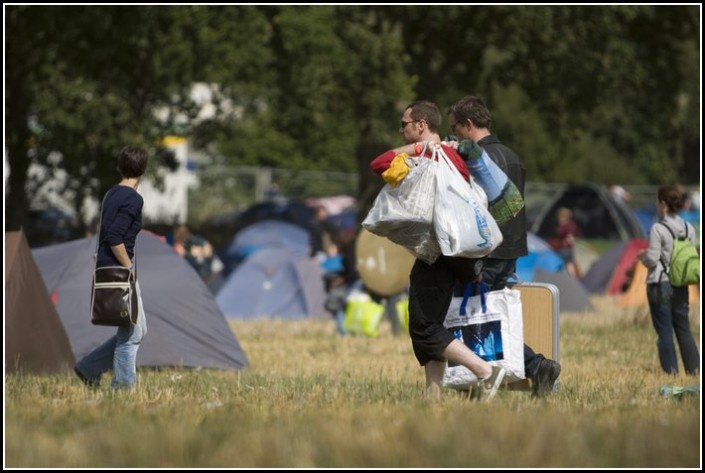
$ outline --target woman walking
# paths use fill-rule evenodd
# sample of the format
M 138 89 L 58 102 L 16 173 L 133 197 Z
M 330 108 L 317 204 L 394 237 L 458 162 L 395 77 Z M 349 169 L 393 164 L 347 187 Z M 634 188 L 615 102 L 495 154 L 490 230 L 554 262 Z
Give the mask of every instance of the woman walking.
M 121 181 L 107 192 L 102 203 L 96 267 L 123 266 L 135 271 L 135 244 L 137 235 L 142 227 L 142 214 L 143 200 L 136 190 L 140 179 L 146 169 L 148 161 L 148 153 L 144 149 L 134 146 L 125 146 L 118 155 L 117 168 L 121 175 Z M 147 331 L 146 320 L 141 297 L 139 282 L 136 282 L 139 312 L 136 324 L 117 328 L 117 333 L 78 362 L 74 369 L 79 378 L 89 387 L 97 387 L 103 374 L 113 368 L 112 388 L 132 387 L 137 383 L 136 358 L 140 343 Z

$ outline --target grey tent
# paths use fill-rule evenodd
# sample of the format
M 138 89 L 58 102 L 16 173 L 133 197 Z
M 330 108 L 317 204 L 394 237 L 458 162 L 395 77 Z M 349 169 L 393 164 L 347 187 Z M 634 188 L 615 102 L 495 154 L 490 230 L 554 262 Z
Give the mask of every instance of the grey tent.
M 189 264 L 157 236 L 143 230 L 138 236 L 136 246 L 138 279 L 141 287 L 144 306 L 147 317 L 148 332 L 138 353 L 137 363 L 141 366 L 175 366 L 232 369 L 240 369 L 247 366 L 247 358 L 205 284 Z M 116 328 L 91 325 L 89 311 L 92 273 L 94 265 L 93 257 L 97 239 L 93 237 L 32 250 L 46 284 L 56 299 L 57 309 L 69 337 L 74 355 L 80 359 L 115 333 Z
M 51 373 L 70 371 L 74 364 L 74 358 L 68 338 L 50 297 L 30 250 L 29 246 L 22 232 L 5 232 L 5 373 L 11 373 L 20 370 L 24 372 Z
M 544 271 L 540 269 L 536 269 L 534 277 L 534 282 L 541 282 L 553 284 L 559 289 L 560 299 L 560 306 L 561 312 L 585 312 L 593 310 L 589 295 L 587 291 L 580 281 L 571 276 L 566 270 L 555 272 Z

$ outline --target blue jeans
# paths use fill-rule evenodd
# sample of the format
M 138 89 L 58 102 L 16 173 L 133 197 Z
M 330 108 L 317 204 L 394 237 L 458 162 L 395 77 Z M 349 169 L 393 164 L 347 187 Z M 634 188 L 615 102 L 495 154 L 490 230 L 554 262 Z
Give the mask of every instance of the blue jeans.
M 700 363 L 697 347 L 690 329 L 689 316 L 689 301 L 688 287 L 674 287 L 668 282 L 647 284 L 647 297 L 650 309 L 652 322 L 657 334 L 657 346 L 660 363 L 662 368 L 666 373 L 673 374 L 678 373 L 678 365 L 673 335 L 674 331 L 685 370 L 687 374 L 698 374 Z
M 516 259 L 501 259 L 487 258 L 482 276 L 482 281 L 489 286 L 489 291 L 500 290 L 506 287 L 508 278 L 516 272 Z M 528 378 L 533 379 L 537 374 L 541 361 L 545 359 L 545 355 L 535 353 L 532 348 L 524 343 L 524 353 L 525 375 Z
M 344 327 L 345 313 L 345 309 L 341 309 L 337 311 L 336 312 L 336 329 L 338 334 L 341 335 L 345 335 L 348 333 L 347 332 Z
M 136 356 L 141 342 L 147 331 L 146 318 L 143 306 L 139 282 L 137 282 L 138 306 L 139 313 L 137 322 L 134 326 L 118 327 L 116 334 L 83 358 L 76 365 L 79 371 L 88 379 L 98 381 L 103 374 L 113 368 L 113 378 L 111 384 L 112 388 L 130 387 L 135 385 L 137 380 L 136 367 Z

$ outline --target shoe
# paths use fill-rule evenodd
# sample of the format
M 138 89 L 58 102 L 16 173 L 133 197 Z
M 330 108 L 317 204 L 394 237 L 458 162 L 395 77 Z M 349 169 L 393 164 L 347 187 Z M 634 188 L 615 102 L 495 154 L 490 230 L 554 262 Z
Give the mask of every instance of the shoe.
M 98 388 L 100 383 L 100 379 L 91 379 L 87 377 L 81 372 L 77 366 L 74 366 L 74 372 L 85 385 L 90 388 Z
M 532 381 L 532 395 L 536 397 L 541 397 L 549 393 L 554 392 L 556 383 L 561 371 L 561 365 L 556 361 L 548 359 L 543 359 L 540 363 L 536 374 Z
M 476 401 L 485 402 L 489 401 L 496 396 L 497 391 L 501 384 L 506 373 L 505 368 L 498 366 L 492 366 L 492 373 L 488 378 L 480 379 L 472 392 L 472 398 L 478 400 Z

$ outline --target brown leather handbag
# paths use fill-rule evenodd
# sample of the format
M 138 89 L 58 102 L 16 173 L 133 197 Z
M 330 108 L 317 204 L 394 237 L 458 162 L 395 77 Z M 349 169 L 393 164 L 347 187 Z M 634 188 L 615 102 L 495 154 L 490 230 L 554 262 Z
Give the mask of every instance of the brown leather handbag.
M 136 324 L 138 315 L 138 297 L 136 287 L 136 272 L 125 266 L 109 266 L 107 267 L 96 267 L 93 275 L 91 299 L 91 320 L 94 325 L 115 326 L 130 326 Z M 97 266 L 97 255 L 100 243 L 102 224 L 102 208 L 108 193 L 106 193 L 100 208 L 99 230 L 96 245 L 96 251 L 94 255 L 94 260 Z
M 129 268 L 121 266 L 110 266 L 106 267 L 96 268 L 94 272 L 91 305 L 92 323 L 96 325 L 117 326 L 128 326 L 133 325 L 137 322 L 138 312 L 138 304 L 135 275 Z

